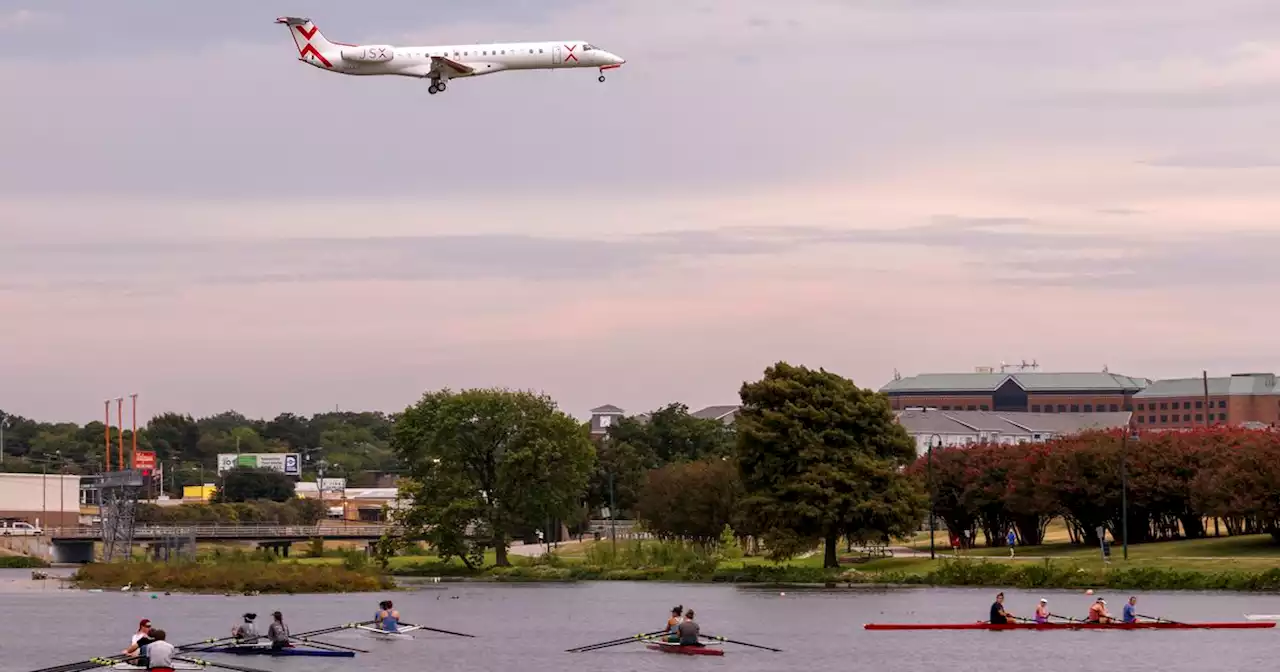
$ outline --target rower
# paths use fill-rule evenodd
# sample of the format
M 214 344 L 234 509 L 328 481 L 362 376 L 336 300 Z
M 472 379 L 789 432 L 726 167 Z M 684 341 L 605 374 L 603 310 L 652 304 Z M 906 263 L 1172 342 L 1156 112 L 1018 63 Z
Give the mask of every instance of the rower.
M 1107 624 L 1113 622 L 1113 617 L 1107 612 L 1105 599 L 1099 597 L 1090 608 L 1086 622 L 1091 623 L 1096 623 Z
M 1047 599 L 1042 598 L 1039 602 L 1039 605 L 1035 613 L 1034 619 L 1036 623 L 1048 623 L 1049 621 L 1050 613 L 1047 606 Z
M 248 644 L 256 643 L 260 636 L 256 629 L 254 621 L 257 615 L 253 613 L 244 613 L 242 623 L 232 627 L 232 637 L 236 639 L 237 643 Z
M 667 642 L 678 643 L 679 641 L 678 627 L 682 620 L 681 616 L 683 612 L 682 605 L 673 608 L 666 625 L 667 631 Z
M 139 623 L 138 631 L 132 636 L 130 647 L 123 651 L 124 655 L 132 654 L 136 651 L 139 657 L 137 664 L 141 667 L 146 667 L 148 664 L 148 646 L 152 641 L 150 634 L 151 632 L 151 622 L 144 618 Z
M 1136 596 L 1131 596 L 1123 608 L 1122 619 L 1124 623 L 1137 623 L 1138 621 L 1136 613 L 1136 604 L 1137 600 Z
M 174 672 L 173 664 L 174 646 L 165 640 L 166 634 L 163 629 L 156 629 L 151 634 L 152 641 L 148 648 L 148 654 L 149 662 L 147 668 L 152 672 Z
M 694 620 L 694 611 L 691 609 L 686 612 L 683 620 L 677 627 L 679 646 L 703 646 L 699 639 L 700 629 L 698 624 Z
M 399 632 L 399 612 L 393 608 L 393 604 L 391 600 L 386 600 L 380 603 L 381 610 L 377 614 L 376 622 L 381 629 L 388 632 Z
M 271 650 L 280 650 L 289 646 L 289 632 L 288 627 L 284 624 L 282 614 L 279 610 L 272 613 L 273 621 L 268 630 L 267 636 L 271 643 Z
M 1003 608 L 1004 595 L 1002 591 L 996 595 L 996 600 L 991 607 L 990 611 L 989 620 L 990 624 L 997 625 L 1007 624 L 1015 617 Z

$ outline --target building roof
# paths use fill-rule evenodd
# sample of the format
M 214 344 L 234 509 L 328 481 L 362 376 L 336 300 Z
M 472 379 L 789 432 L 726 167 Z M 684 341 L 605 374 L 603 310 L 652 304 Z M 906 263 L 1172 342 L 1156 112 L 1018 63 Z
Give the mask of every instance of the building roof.
M 1276 375 L 1269 373 L 1247 373 L 1221 377 L 1211 377 L 1207 379 L 1209 396 L 1259 395 L 1280 394 L 1280 389 L 1276 385 Z M 1145 389 L 1134 396 L 1140 398 L 1198 397 L 1205 395 L 1205 380 L 1201 377 L 1156 380 Z
M 740 405 L 718 405 L 716 406 L 710 406 L 691 413 L 692 416 L 702 419 L 731 421 L 733 417 L 741 407 Z
M 1149 380 L 1105 372 L 1020 372 L 1016 373 L 957 373 L 923 374 L 894 380 L 880 389 L 889 394 L 915 393 L 970 392 L 993 392 L 1010 379 L 1028 392 L 1083 391 L 1096 391 L 1119 392 L 1141 390 L 1149 384 Z
M 1052 413 L 910 410 L 896 412 L 898 420 L 910 434 L 936 433 L 942 435 L 966 435 L 982 432 L 997 432 L 1010 435 L 1050 434 L 1061 435 L 1074 434 L 1094 429 L 1114 429 L 1130 426 L 1131 412 L 1081 413 Z
M 610 404 L 606 404 L 592 409 L 589 411 L 593 414 L 615 414 L 619 415 L 624 414 L 624 410 L 616 406 Z

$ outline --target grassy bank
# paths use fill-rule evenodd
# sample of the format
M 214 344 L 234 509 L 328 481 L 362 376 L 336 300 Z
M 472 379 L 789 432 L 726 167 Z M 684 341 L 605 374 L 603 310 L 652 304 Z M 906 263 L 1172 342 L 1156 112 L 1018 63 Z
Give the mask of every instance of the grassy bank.
M 80 588 L 118 588 L 126 585 L 147 586 L 147 590 L 205 593 L 337 593 L 387 590 L 394 585 L 391 579 L 370 568 L 364 567 L 353 568 L 339 564 L 312 564 L 219 558 L 210 558 L 197 561 L 163 563 L 135 562 L 89 564 L 79 569 L 71 579 Z
M 50 566 L 49 563 L 39 558 L 27 556 L 14 555 L 14 556 L 5 555 L 0 557 L 0 569 L 25 568 L 45 568 Z

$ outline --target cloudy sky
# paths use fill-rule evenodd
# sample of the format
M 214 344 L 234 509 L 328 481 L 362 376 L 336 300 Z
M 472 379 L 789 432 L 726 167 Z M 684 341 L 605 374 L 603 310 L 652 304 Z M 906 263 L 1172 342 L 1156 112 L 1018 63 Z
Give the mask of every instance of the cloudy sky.
M 877 389 L 893 376 L 1036 358 L 1046 370 L 1100 370 L 1155 377 L 1277 370 L 1280 187 L 1280 3 L 1270 0 L 1195 2 L 1084 0 L 476 0 L 459 4 L 393 0 L 225 0 L 215 5 L 135 0 L 0 0 L 0 408 L 48 420 L 96 419 L 103 399 L 139 392 L 141 417 L 169 408 L 203 415 L 232 407 L 253 416 L 334 408 L 399 410 L 427 389 L 496 386 L 544 390 L 577 416 L 604 402 L 640 412 L 675 399 L 694 406 L 735 402 L 738 385 L 779 359 L 832 369 Z M 309 15 L 333 41 L 406 44 L 586 39 L 629 60 L 601 85 L 592 70 L 504 74 L 455 84 L 439 97 L 415 80 L 340 77 L 301 64 L 278 15 Z

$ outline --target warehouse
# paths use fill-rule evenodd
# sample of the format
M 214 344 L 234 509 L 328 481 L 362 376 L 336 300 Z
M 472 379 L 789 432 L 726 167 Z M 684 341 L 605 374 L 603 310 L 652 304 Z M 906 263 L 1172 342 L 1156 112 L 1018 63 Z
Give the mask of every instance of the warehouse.
M 10 473 L 0 473 L 0 518 L 23 520 L 39 527 L 72 527 L 79 524 L 81 500 L 80 475 Z

